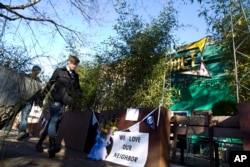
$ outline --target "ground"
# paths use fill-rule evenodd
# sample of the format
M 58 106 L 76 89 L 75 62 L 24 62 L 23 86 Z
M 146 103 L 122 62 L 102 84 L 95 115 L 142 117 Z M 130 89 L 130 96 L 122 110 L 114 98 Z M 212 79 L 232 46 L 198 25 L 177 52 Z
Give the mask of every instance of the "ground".
M 114 164 L 106 161 L 93 161 L 86 158 L 86 153 L 79 151 L 71 149 L 64 148 L 57 154 L 55 158 L 48 158 L 47 148 L 43 153 L 35 151 L 35 145 L 38 140 L 38 137 L 30 137 L 22 141 L 18 141 L 14 138 L 16 138 L 17 132 L 13 131 L 6 137 L 1 137 L 0 154 L 1 154 L 0 163 L 0 167 L 57 167 L 121 167 L 121 165 Z M 47 140 L 44 144 L 45 148 L 49 145 Z
M 48 158 L 47 147 L 48 149 L 48 141 L 46 140 L 44 144 L 45 150 L 43 153 L 37 152 L 35 149 L 35 145 L 39 138 L 31 136 L 22 141 L 18 141 L 15 139 L 17 135 L 17 131 L 12 130 L 6 137 L 0 136 L 0 167 L 121 167 L 123 166 L 105 161 L 94 161 L 85 158 L 87 154 L 82 151 L 75 150 L 68 148 L 64 148 L 57 154 L 55 158 Z M 209 167 L 209 161 L 207 160 L 191 157 L 185 157 L 185 165 L 178 164 L 178 162 L 174 164 L 170 163 L 169 167 Z M 223 163 L 222 167 L 227 167 Z

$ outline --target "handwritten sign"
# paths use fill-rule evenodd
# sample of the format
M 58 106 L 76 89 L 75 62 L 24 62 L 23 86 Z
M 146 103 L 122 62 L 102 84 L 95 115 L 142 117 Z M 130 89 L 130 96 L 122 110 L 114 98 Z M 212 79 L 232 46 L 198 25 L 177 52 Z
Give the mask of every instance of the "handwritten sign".
M 132 132 L 121 132 L 119 131 L 114 133 L 113 140 L 113 145 L 110 153 L 106 159 L 106 161 L 108 161 L 126 166 L 141 167 L 145 166 L 148 154 L 148 145 L 149 135 L 148 133 Z

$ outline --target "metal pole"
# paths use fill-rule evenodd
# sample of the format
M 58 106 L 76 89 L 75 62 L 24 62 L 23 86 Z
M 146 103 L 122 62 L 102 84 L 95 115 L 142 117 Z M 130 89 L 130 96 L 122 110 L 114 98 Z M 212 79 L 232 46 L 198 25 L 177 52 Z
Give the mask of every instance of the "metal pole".
M 237 104 L 239 101 L 239 88 L 238 77 L 237 62 L 236 53 L 235 44 L 234 35 L 234 31 L 233 16 L 233 12 L 232 8 L 234 0 L 231 0 L 230 10 L 231 16 L 231 27 L 232 39 L 234 59 L 234 64 L 235 74 L 236 90 Z

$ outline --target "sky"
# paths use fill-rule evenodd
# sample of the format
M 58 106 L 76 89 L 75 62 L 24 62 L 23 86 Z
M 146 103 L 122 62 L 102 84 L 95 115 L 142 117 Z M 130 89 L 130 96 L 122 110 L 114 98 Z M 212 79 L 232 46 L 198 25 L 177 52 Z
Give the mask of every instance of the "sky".
M 184 5 L 183 2 L 178 3 L 178 0 L 174 2 L 177 2 L 176 6 L 179 11 L 179 17 L 180 23 L 185 25 L 190 25 L 184 29 L 180 29 L 174 33 L 179 40 L 179 42 L 176 42 L 176 46 L 189 43 L 199 40 L 208 34 L 206 32 L 206 24 L 203 19 L 198 17 L 198 11 L 201 5 L 196 2 L 194 4 L 188 3 Z M 84 48 L 83 52 L 87 53 L 92 52 L 92 47 L 93 47 L 99 44 L 110 36 L 114 36 L 116 33 L 111 27 L 116 24 L 116 20 L 118 16 L 115 12 L 113 8 L 109 8 L 106 13 L 105 19 L 105 23 L 98 26 L 91 26 L 86 28 L 87 34 L 91 34 L 94 36 L 89 36 L 88 39 L 89 43 Z M 137 11 L 139 15 L 143 15 L 146 20 L 150 17 L 156 17 L 163 8 L 163 4 L 164 0 L 142 0 L 144 4 L 138 5 Z M 86 57 L 82 60 L 84 61 L 92 60 L 88 57 Z M 142 3 L 141 1 L 137 3 Z
M 116 20 L 118 16 L 114 11 L 114 7 L 112 6 L 112 2 L 118 2 L 115 0 L 110 3 L 106 4 L 104 8 L 100 8 L 99 19 L 98 23 L 93 21 L 88 24 L 85 22 L 80 21 L 77 15 L 69 18 L 65 14 L 65 22 L 69 24 L 73 27 L 80 31 L 82 31 L 86 34 L 85 39 L 85 45 L 81 52 L 88 53 L 92 52 L 94 47 L 99 44 L 110 36 L 115 36 L 115 31 L 111 28 L 116 24 Z M 21 44 L 25 39 L 26 45 L 30 42 L 36 40 L 40 42 L 40 45 L 32 46 L 32 49 L 35 54 L 39 54 L 40 51 L 42 55 L 43 54 L 52 55 L 53 59 L 49 60 L 38 60 L 37 64 L 39 64 L 46 69 L 45 75 L 50 75 L 53 71 L 52 66 L 63 59 L 59 56 L 64 52 L 66 44 L 64 42 L 61 37 L 57 36 L 53 40 L 47 37 L 48 34 L 51 33 L 42 27 L 37 26 L 36 28 L 41 34 L 37 39 L 29 38 L 33 34 L 28 33 L 29 31 L 28 27 L 18 28 L 19 32 L 11 33 L 5 37 L 10 43 L 18 43 L 18 40 Z M 206 25 L 202 18 L 198 17 L 199 4 L 195 0 L 195 4 L 191 4 L 188 0 L 185 5 L 182 0 L 175 0 L 176 6 L 179 11 L 179 19 L 180 23 L 184 24 L 188 24 L 192 26 L 192 27 L 187 28 L 177 31 L 175 35 L 180 39 L 179 44 L 183 44 L 193 42 L 202 38 L 206 35 Z M 167 0 L 128 0 L 128 2 L 134 2 L 136 3 L 135 7 L 139 15 L 142 15 L 144 20 L 149 20 L 149 17 L 156 17 L 163 8 L 163 4 L 167 2 Z M 61 8 L 61 11 L 65 11 L 70 5 L 61 3 L 55 8 Z M 85 57 L 80 60 L 86 61 L 90 59 L 89 57 Z M 16 24 L 17 28 L 20 25 L 21 21 Z M 45 12 L 49 12 L 48 10 Z
M 180 29 L 176 31 L 176 35 L 180 40 L 180 44 L 188 43 L 193 42 L 202 38 L 207 35 L 206 34 L 206 25 L 205 21 L 201 18 L 198 17 L 199 4 L 195 1 L 195 3 L 194 4 L 188 3 L 185 5 L 184 4 L 180 2 L 182 4 L 176 4 L 176 6 L 179 11 L 179 18 L 181 23 L 189 26 L 191 26 L 184 29 Z M 115 31 L 113 29 L 112 31 L 112 26 L 116 23 L 115 19 L 118 17 L 113 10 L 113 8 L 110 8 L 107 14 L 106 19 L 106 23 L 101 26 L 97 27 L 91 27 L 89 30 L 89 34 L 93 34 L 97 35 L 88 39 L 92 40 L 94 42 L 99 43 L 104 40 L 108 38 L 110 36 L 115 35 Z M 156 17 L 163 8 L 164 3 L 163 5 L 164 0 L 144 0 L 140 6 L 138 8 L 138 14 L 144 16 L 145 20 L 146 19 L 151 16 Z M 175 2 L 178 3 L 178 1 Z
M 206 24 L 203 19 L 198 17 L 198 12 L 200 5 L 195 0 L 195 4 L 188 3 L 184 5 L 183 2 L 178 3 L 178 1 L 174 1 L 177 3 L 176 6 L 179 11 L 179 19 L 181 24 L 187 25 L 191 26 L 184 29 L 180 29 L 175 32 L 177 37 L 180 41 L 177 44 L 184 44 L 196 41 L 206 36 Z M 113 6 L 105 10 L 105 18 L 104 23 L 102 22 L 99 26 L 93 25 L 95 26 L 89 25 L 86 28 L 86 33 L 89 34 L 87 41 L 89 45 L 85 45 L 83 52 L 92 52 L 92 47 L 93 47 L 99 44 L 110 36 L 114 36 L 115 32 L 112 27 L 116 24 L 116 20 L 118 16 L 114 11 Z M 163 3 L 167 0 L 142 0 L 138 1 L 138 5 L 137 10 L 138 14 L 143 16 L 144 19 L 147 20 L 151 17 L 156 17 L 163 8 Z M 87 62 L 90 58 L 85 58 Z

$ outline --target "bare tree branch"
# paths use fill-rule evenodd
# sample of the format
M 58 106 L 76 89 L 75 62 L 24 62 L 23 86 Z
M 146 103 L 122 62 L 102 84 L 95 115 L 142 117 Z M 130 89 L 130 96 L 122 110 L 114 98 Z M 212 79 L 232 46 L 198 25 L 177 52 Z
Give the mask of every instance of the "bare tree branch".
M 41 1 L 42 0 L 35 0 L 32 2 L 31 0 L 30 3 L 19 5 L 17 6 L 5 5 L 0 2 L 0 9 L 3 8 L 7 10 L 23 9 L 33 6 Z
M 74 28 L 73 28 L 71 24 L 66 24 L 68 23 L 62 13 L 68 17 L 73 17 L 71 18 L 82 16 L 82 20 L 85 20 L 87 24 L 90 20 L 94 20 L 95 16 L 98 11 L 97 1 L 93 0 L 92 1 L 84 0 L 67 0 L 56 2 L 49 0 L 43 0 L 45 1 L 37 0 L 31 0 L 26 2 L 17 0 L 18 1 L 12 0 L 9 5 L 2 2 L 0 2 L 0 24 L 1 22 L 1 18 L 4 20 L 10 21 L 9 24 L 13 23 L 18 20 L 26 20 L 28 24 L 28 22 L 42 24 L 42 26 L 46 26 L 48 30 L 52 28 L 52 31 L 57 32 L 63 39 L 66 43 L 66 36 L 70 34 L 80 41 L 82 41 L 82 32 Z M 64 4 L 64 9 L 60 10 L 61 4 Z M 32 34 L 39 35 L 40 31 Z M 50 27 L 52 24 L 54 28 Z M 3 29 L 2 32 L 6 32 Z M 57 5 L 58 2 L 60 5 Z M 69 13 L 67 13 L 67 9 Z M 41 28 L 40 26 L 37 27 Z M 46 11 L 45 9 L 46 6 Z

